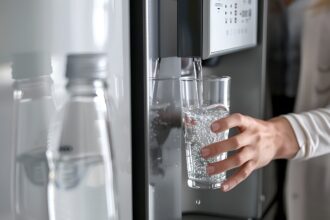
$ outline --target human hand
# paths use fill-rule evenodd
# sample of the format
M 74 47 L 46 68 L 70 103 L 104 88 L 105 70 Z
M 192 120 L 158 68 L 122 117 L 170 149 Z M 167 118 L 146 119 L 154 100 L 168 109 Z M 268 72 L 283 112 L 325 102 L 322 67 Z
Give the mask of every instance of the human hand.
M 239 133 L 236 135 L 227 139 L 207 146 L 201 149 L 201 153 L 204 158 L 209 158 L 225 152 L 237 150 L 235 154 L 222 161 L 211 163 L 207 166 L 207 171 L 209 175 L 214 175 L 234 168 L 238 168 L 237 172 L 226 180 L 222 185 L 221 190 L 226 192 L 232 189 L 248 177 L 253 171 L 266 165 L 273 159 L 286 158 L 291 158 L 298 152 L 299 148 L 294 132 L 289 122 L 283 117 L 275 118 L 269 121 L 265 121 L 246 116 L 239 114 L 233 114 L 229 116 L 216 121 L 212 123 L 211 128 L 213 132 L 218 133 L 233 128 L 238 128 Z

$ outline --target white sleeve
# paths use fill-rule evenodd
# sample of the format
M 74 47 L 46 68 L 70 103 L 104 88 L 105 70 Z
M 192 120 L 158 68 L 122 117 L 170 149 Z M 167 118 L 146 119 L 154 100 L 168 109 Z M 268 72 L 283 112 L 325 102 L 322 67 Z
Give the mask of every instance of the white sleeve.
M 297 139 L 300 149 L 296 155 L 293 159 L 306 159 L 330 153 L 330 105 L 326 108 L 322 108 L 315 110 L 298 114 L 291 114 L 283 116 L 290 122 L 293 129 Z

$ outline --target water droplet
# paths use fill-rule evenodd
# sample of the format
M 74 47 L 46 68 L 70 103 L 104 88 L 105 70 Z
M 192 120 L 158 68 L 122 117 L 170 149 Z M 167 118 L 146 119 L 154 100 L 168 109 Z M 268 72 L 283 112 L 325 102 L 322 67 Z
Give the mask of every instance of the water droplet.
M 197 200 L 195 201 L 196 205 L 200 205 L 201 204 L 201 200 Z

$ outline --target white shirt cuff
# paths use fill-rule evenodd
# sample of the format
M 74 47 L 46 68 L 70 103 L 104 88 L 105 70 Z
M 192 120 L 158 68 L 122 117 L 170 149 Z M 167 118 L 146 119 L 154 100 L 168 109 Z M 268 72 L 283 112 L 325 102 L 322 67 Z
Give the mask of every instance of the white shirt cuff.
M 291 160 L 297 160 L 306 159 L 306 147 L 307 139 L 303 129 L 302 129 L 301 125 L 296 117 L 298 117 L 294 114 L 288 114 L 290 115 L 286 115 L 282 116 L 284 117 L 288 120 L 292 127 L 294 131 L 298 144 L 300 149 L 299 150 L 296 154 Z

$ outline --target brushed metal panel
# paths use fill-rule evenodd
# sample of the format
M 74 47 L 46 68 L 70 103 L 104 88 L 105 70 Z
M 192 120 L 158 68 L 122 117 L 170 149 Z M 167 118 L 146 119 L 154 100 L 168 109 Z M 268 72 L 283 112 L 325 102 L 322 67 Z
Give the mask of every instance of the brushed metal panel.
M 265 11 L 267 7 L 267 1 L 259 2 L 260 6 L 258 47 L 220 57 L 220 62 L 216 67 L 204 68 L 204 75 L 212 74 L 220 76 L 223 75 L 228 75 L 232 78 L 231 101 L 231 112 L 237 112 L 259 118 L 264 118 L 265 56 L 265 47 L 266 15 Z M 263 170 L 257 170 L 250 177 L 236 188 L 230 192 L 224 193 L 214 190 L 193 190 L 188 188 L 183 175 L 183 213 L 192 213 L 220 215 L 244 218 L 261 218 L 264 209 L 267 205 L 264 201 L 273 197 L 274 191 L 264 189 L 264 184 L 274 184 L 273 180 L 269 181 L 269 178 L 263 178 Z M 268 194 L 263 196 L 263 192 Z

